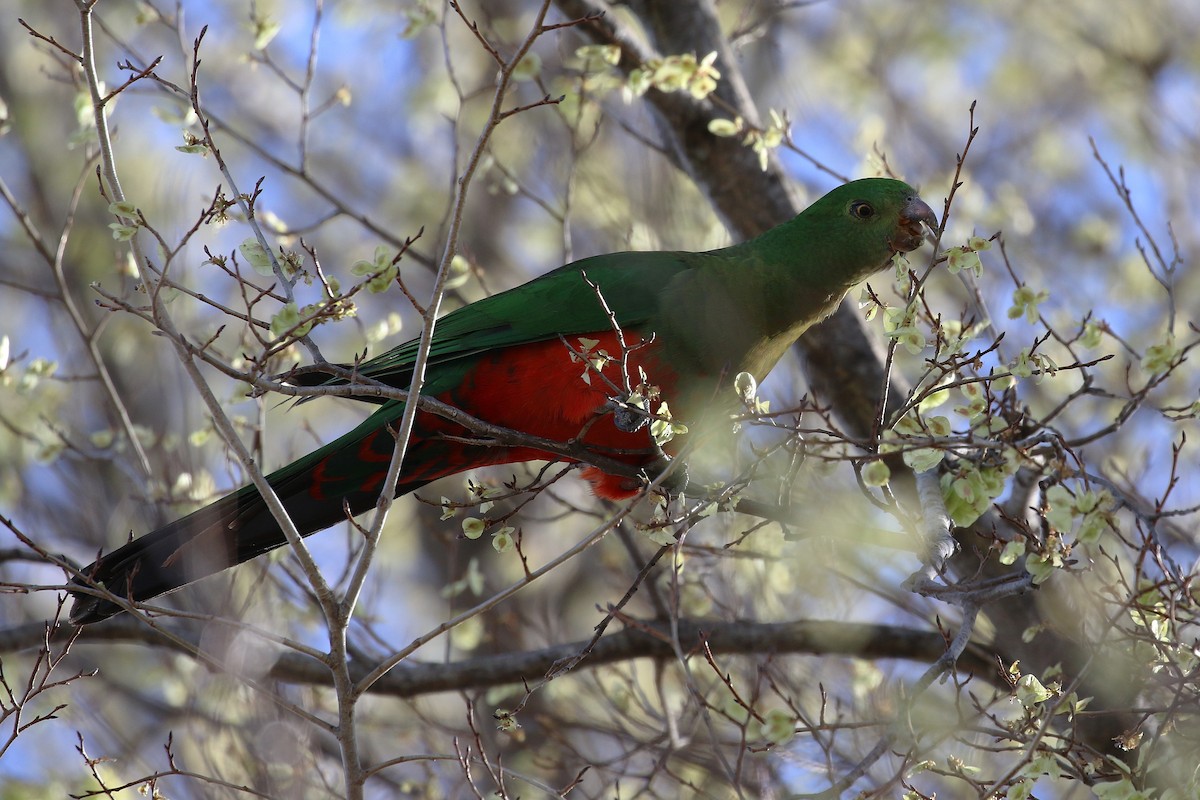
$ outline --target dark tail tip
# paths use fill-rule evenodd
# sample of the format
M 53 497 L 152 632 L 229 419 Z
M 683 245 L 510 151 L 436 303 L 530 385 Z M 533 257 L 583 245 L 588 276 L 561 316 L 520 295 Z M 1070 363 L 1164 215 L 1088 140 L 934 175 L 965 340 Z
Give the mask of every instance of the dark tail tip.
M 111 601 L 89 594 L 72 590 L 73 603 L 68 616 L 69 622 L 77 627 L 96 623 L 117 615 L 125 611 L 122 607 Z
M 122 613 L 125 609 L 113 600 L 99 596 L 96 592 L 107 590 L 114 591 L 113 587 L 108 585 L 104 573 L 112 571 L 107 561 L 115 554 L 109 554 L 108 558 L 101 556 L 96 561 L 80 570 L 80 576 L 73 579 L 69 591 L 74 601 L 68 615 L 69 622 L 76 626 L 82 626 L 99 622 Z

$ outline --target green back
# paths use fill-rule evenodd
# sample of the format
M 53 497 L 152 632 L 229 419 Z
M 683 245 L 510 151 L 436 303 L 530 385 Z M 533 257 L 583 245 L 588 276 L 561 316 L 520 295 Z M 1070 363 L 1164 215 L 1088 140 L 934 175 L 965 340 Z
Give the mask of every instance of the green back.
M 453 387 L 478 353 L 575 334 L 611 330 L 612 322 L 589 281 L 595 284 L 622 330 L 651 332 L 681 376 L 751 371 L 760 380 L 803 331 L 835 309 L 848 289 L 889 262 L 901 216 L 916 203 L 932 216 L 911 187 L 899 181 L 877 178 L 855 181 L 832 190 L 792 220 L 742 244 L 707 252 L 620 252 L 590 257 L 568 264 L 527 283 L 453 311 L 438 321 L 430 354 L 427 390 L 431 395 Z M 401 388 L 409 383 L 420 340 L 412 340 L 360 365 L 361 374 Z M 860 216 L 863 202 L 872 208 L 871 217 Z

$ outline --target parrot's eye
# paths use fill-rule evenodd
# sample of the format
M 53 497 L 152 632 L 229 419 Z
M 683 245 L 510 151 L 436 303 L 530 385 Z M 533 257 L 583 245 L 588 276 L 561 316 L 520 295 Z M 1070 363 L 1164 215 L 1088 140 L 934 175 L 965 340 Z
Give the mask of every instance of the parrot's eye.
M 876 212 L 874 208 L 869 202 L 863 201 L 855 201 L 850 204 L 849 210 L 853 217 L 863 220 L 874 218 Z

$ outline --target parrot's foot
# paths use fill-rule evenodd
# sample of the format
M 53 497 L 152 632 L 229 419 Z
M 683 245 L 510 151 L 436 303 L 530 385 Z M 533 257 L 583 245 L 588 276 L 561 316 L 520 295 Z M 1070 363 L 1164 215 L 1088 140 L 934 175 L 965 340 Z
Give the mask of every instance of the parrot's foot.
M 667 473 L 659 485 L 660 489 L 670 494 L 683 494 L 689 482 L 689 475 L 686 463 L 682 462 L 676 463 L 677 459 L 673 459 L 660 451 L 659 457 L 644 468 L 643 472 L 648 482 L 652 482 Z
M 633 433 L 645 427 L 649 422 L 649 416 L 645 410 L 639 407 L 615 400 L 611 401 L 613 421 L 616 428 L 624 433 Z

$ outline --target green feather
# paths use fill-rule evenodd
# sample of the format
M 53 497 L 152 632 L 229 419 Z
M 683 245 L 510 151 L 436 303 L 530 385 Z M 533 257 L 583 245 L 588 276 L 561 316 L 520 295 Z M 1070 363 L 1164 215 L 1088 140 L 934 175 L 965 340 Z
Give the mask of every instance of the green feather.
M 916 209 L 919 223 L 937 222 L 909 185 L 893 179 L 861 179 L 834 189 L 790 221 L 746 242 L 709 252 L 620 252 L 590 257 L 568 264 L 525 284 L 455 310 L 438 321 L 429 357 L 431 395 L 452 387 L 456 373 L 436 370 L 483 352 L 570 335 L 612 329 L 610 319 L 599 299 L 596 286 L 620 328 L 653 333 L 682 374 L 749 371 L 761 380 L 802 332 L 831 313 L 851 286 L 884 267 L 896 249 L 892 237 L 906 209 Z M 412 340 L 358 366 L 362 375 L 403 389 L 409 385 L 420 340 Z M 853 212 L 867 203 L 874 213 L 865 219 Z
M 933 213 L 904 182 L 885 179 L 865 179 L 834 189 L 791 221 L 741 244 L 708 252 L 621 252 L 576 261 L 521 286 L 451 312 L 436 323 L 424 391 L 433 397 L 455 390 L 481 354 L 503 354 L 506 348 L 568 336 L 606 331 L 615 323 L 632 337 L 654 338 L 655 356 L 678 376 L 670 400 L 673 407 L 697 407 L 742 370 L 761 380 L 785 351 L 806 329 L 832 312 L 852 285 L 885 266 L 893 253 L 916 249 L 924 226 L 937 224 Z M 146 600 L 285 544 L 285 539 L 255 488 L 250 485 L 118 549 L 83 570 L 114 592 Z M 352 431 L 267 477 L 304 536 L 325 527 L 373 505 L 393 442 L 389 431 L 400 418 L 405 403 L 364 396 L 360 399 L 383 405 Z M 397 491 L 409 492 L 436 475 L 471 466 L 444 462 L 449 450 L 435 437 L 412 445 L 423 452 L 408 461 Z M 409 386 L 419 345 L 415 339 L 358 366 L 360 374 L 403 389 Z M 71 618 L 82 625 L 120 612 L 118 605 L 77 592 Z M 300 385 L 338 381 L 310 374 L 294 377 Z

